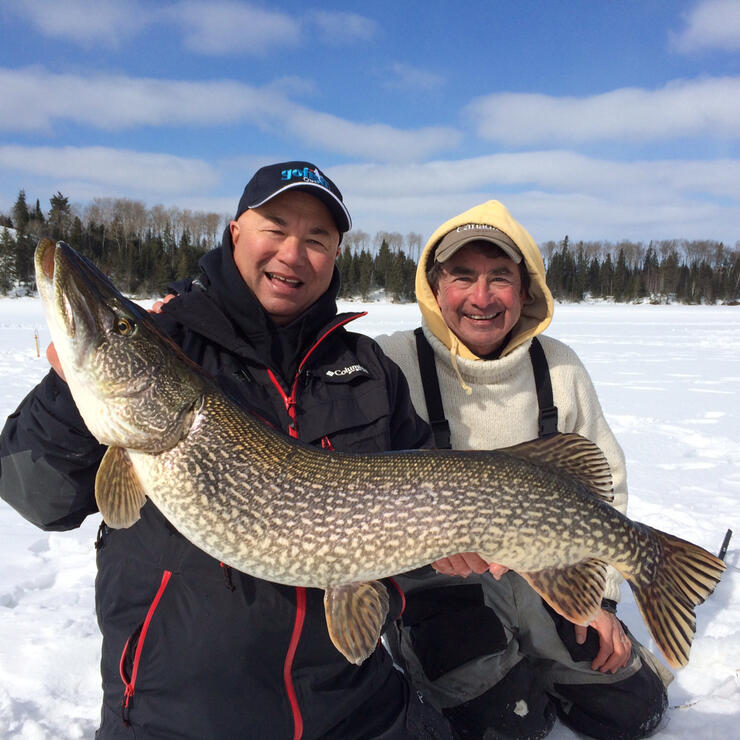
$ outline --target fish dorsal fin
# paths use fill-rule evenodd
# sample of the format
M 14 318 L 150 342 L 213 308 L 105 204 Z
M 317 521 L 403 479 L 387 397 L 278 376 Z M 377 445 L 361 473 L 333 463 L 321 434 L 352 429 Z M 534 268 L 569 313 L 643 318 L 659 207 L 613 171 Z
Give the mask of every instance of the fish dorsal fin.
M 552 568 L 520 574 L 532 587 L 553 609 L 571 622 L 586 625 L 593 620 L 600 607 L 605 587 L 606 563 L 596 559 L 588 559 L 575 564 L 560 568 Z
M 326 588 L 324 599 L 326 619 L 330 637 L 336 648 L 352 663 L 359 665 L 375 650 L 389 609 L 389 598 L 385 586 L 376 580 L 343 586 Z
M 575 433 L 557 434 L 547 438 L 533 440 L 513 446 L 497 450 L 497 452 L 510 454 L 535 464 L 556 468 L 581 482 L 593 495 L 608 503 L 613 502 L 613 483 L 609 465 L 601 449 L 591 441 Z
M 95 482 L 95 492 L 96 502 L 106 524 L 115 529 L 128 527 L 135 523 L 140 517 L 139 511 L 146 501 L 146 497 L 142 490 L 125 449 L 118 447 L 109 447 L 100 463 Z

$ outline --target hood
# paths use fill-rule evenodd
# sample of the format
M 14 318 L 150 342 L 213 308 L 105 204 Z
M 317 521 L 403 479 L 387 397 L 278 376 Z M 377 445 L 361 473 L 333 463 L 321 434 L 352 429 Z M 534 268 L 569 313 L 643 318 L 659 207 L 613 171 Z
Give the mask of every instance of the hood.
M 499 201 L 491 200 L 474 207 L 450 219 L 436 229 L 426 244 L 417 268 L 415 287 L 418 305 L 428 328 L 450 351 L 454 365 L 456 357 L 475 360 L 481 359 L 468 349 L 446 325 L 426 276 L 429 260 L 437 244 L 451 230 L 467 223 L 487 224 L 500 230 L 510 237 L 520 250 L 531 280 L 530 289 L 530 299 L 522 308 L 521 317 L 513 329 L 508 342 L 501 352 L 501 357 L 545 330 L 551 321 L 553 313 L 553 300 L 549 289 L 546 284 L 544 262 L 538 246 L 526 230 L 514 219 L 506 208 Z

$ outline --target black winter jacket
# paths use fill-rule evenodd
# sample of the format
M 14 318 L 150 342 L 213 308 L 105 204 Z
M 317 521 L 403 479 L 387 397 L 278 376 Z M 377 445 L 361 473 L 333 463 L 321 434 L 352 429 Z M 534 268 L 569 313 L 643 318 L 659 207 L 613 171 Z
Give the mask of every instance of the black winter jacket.
M 417 701 L 382 647 L 360 666 L 351 665 L 330 643 L 325 622 L 322 590 L 280 586 L 234 571 L 199 550 L 176 531 L 149 500 L 142 509 L 141 519 L 129 529 L 111 530 L 102 524 L 98 541 L 96 593 L 98 622 L 103 635 L 102 664 L 104 699 L 99 738 L 289 738 L 432 737 L 411 710 Z M 203 257 L 200 280 L 153 318 L 194 360 L 205 368 L 237 403 L 305 442 L 338 450 L 373 452 L 429 446 L 428 428 L 414 413 L 403 374 L 368 337 L 346 331 L 343 325 L 357 316 L 335 316 L 336 275 L 330 291 L 292 325 L 278 329 L 265 314 L 235 269 L 228 236 L 222 247 Z M 47 530 L 71 529 L 95 511 L 94 476 L 104 450 L 86 430 L 65 383 L 52 370 L 8 419 L 0 439 L 0 495 L 30 521 Z M 392 617 L 399 614 L 403 596 L 390 579 L 386 584 L 392 599 Z

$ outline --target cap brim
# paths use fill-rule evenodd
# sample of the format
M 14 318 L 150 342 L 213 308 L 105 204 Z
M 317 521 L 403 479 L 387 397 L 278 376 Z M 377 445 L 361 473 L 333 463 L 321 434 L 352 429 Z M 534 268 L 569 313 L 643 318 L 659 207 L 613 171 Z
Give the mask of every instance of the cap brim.
M 498 247 L 514 262 L 518 265 L 522 260 L 522 255 L 520 251 L 506 242 L 493 236 L 483 235 L 477 235 L 466 238 L 462 237 L 460 241 L 449 245 L 442 250 L 443 255 L 439 254 L 437 249 L 434 256 L 435 261 L 444 262 L 449 259 L 462 248 L 473 242 L 480 241 L 488 242 Z M 442 255 L 444 259 L 439 259 Z
M 307 182 L 298 182 L 288 184 L 272 193 L 269 197 L 264 199 L 260 202 L 249 204 L 249 208 L 257 208 L 267 203 L 279 195 L 289 190 L 301 190 L 307 192 L 321 201 L 326 205 L 330 212 L 340 233 L 344 233 L 348 231 L 352 228 L 352 223 L 350 215 L 344 203 L 329 190 L 317 183 Z

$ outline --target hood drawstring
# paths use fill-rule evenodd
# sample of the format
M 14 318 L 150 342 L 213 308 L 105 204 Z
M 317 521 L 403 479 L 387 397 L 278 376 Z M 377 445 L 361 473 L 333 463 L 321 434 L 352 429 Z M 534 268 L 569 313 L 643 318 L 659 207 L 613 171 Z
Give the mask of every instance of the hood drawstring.
M 467 395 L 472 395 L 472 388 L 465 382 L 459 369 L 457 361 L 459 341 L 457 337 L 454 333 L 450 332 L 451 341 L 449 351 L 450 352 L 451 364 L 461 386 Z

